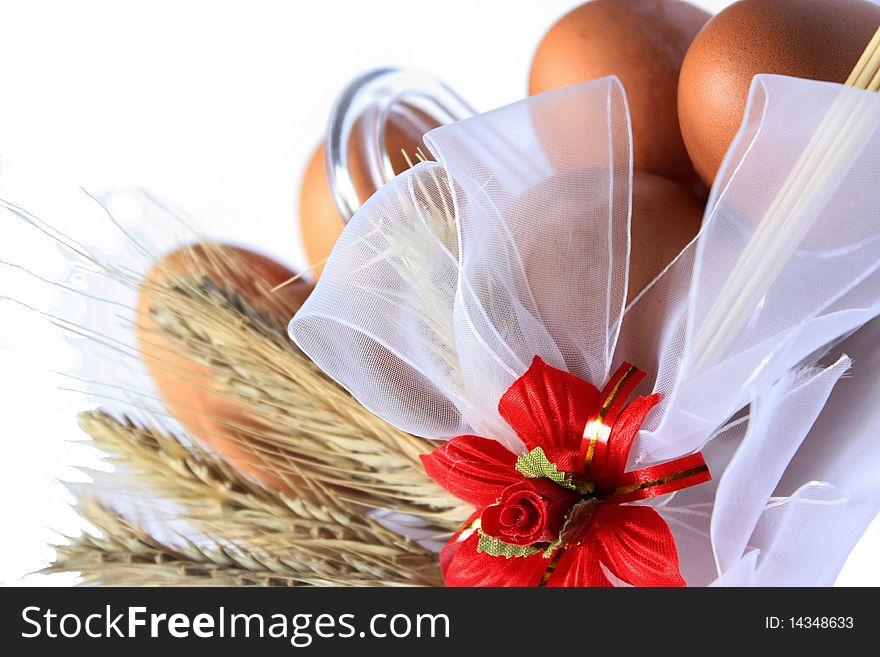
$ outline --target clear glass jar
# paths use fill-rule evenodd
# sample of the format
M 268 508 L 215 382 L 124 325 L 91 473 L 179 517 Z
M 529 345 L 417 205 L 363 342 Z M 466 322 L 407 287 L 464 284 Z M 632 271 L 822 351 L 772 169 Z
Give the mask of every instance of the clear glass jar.
M 426 74 L 397 68 L 382 68 L 365 73 L 351 82 L 337 98 L 330 115 L 325 143 L 325 160 L 329 185 L 343 221 L 348 221 L 364 200 L 407 166 L 397 147 L 422 144 L 422 136 L 431 129 L 474 115 L 474 110 L 446 84 Z M 406 156 L 412 160 L 419 156 L 409 151 Z

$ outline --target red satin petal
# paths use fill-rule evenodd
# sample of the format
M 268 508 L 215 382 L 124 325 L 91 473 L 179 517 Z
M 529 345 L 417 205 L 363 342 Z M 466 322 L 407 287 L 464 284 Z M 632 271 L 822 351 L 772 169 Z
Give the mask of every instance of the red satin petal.
M 440 559 L 441 573 L 445 576 L 448 567 L 458 550 L 467 538 L 475 531 L 474 527 L 475 523 L 481 516 L 482 511 L 478 509 L 461 526 L 442 549 L 440 553 Z
M 686 585 L 680 573 L 678 556 L 673 536 L 667 524 L 653 508 L 646 506 L 630 506 L 602 505 L 597 511 L 590 528 L 590 542 L 595 542 L 599 548 L 601 561 L 615 577 L 629 584 L 639 587 L 677 587 Z
M 647 397 L 638 397 L 628 404 L 620 414 L 613 426 L 606 449 L 597 454 L 590 467 L 590 473 L 593 478 L 599 480 L 620 475 L 625 471 L 630 449 L 648 413 L 660 400 L 660 394 L 654 394 Z
M 595 387 L 571 374 L 547 365 L 541 358 L 535 357 L 530 367 L 524 375 L 518 379 L 502 397 L 499 403 L 499 413 L 517 433 L 529 450 L 541 446 L 549 459 L 562 471 L 574 471 L 585 425 L 593 409 L 599 393 Z
M 596 485 L 603 491 L 605 503 L 620 504 L 636 501 L 667 494 L 711 480 L 711 475 L 701 453 L 691 455 L 663 463 L 616 475 L 608 480 L 596 480 Z M 634 485 L 639 485 L 633 490 L 627 490 Z
M 585 543 L 571 546 L 565 549 L 554 571 L 547 584 L 548 587 L 612 587 L 612 583 L 608 579 L 600 566 L 600 547 L 593 541 L 586 541 Z
M 585 437 L 579 448 L 578 471 L 584 471 L 590 479 L 594 479 L 607 474 L 609 452 L 613 451 L 613 443 L 619 442 L 624 449 L 624 461 L 635 435 L 626 435 L 625 425 L 618 426 L 618 420 L 626 406 L 626 402 L 647 374 L 628 363 L 623 363 L 613 375 L 599 394 L 595 408 L 589 419 L 600 421 L 602 425 L 610 430 L 606 436 L 602 431 L 598 436 Z
M 446 585 L 452 587 L 533 587 L 538 585 L 551 561 L 543 556 L 540 552 L 532 556 L 507 558 L 500 556 L 493 556 L 486 553 L 478 553 L 476 548 L 479 541 L 479 531 L 475 533 L 457 548 L 444 573 Z
M 455 437 L 439 446 L 430 454 L 421 456 L 422 463 L 429 477 L 456 497 L 479 508 L 494 504 L 508 486 L 523 480 L 524 476 L 515 469 L 517 457 L 497 441 L 470 435 Z
M 439 556 L 441 572 L 445 578 L 450 564 L 454 559 L 464 542 L 462 541 L 450 540 L 442 549 Z

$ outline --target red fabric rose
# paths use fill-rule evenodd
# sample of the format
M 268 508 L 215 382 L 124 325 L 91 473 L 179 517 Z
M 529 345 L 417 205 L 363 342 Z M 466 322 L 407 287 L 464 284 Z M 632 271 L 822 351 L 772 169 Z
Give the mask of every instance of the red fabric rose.
M 594 484 L 598 506 L 585 516 L 584 527 L 571 532 L 572 538 L 549 554 L 543 549 L 520 556 L 497 556 L 480 549 L 482 534 L 519 547 L 556 541 L 569 511 L 581 496 L 544 477 L 528 478 L 516 468 L 518 457 L 495 440 L 471 435 L 455 437 L 422 458 L 427 474 L 451 493 L 475 506 L 477 511 L 451 539 L 441 553 L 441 567 L 448 586 L 612 586 L 606 572 L 632 586 L 683 586 L 674 538 L 663 518 L 651 506 L 632 506 L 627 503 L 669 493 L 710 480 L 709 472 L 700 453 L 629 472 L 625 471 L 629 450 L 646 416 L 659 400 L 659 394 L 626 402 L 645 374 L 626 363 L 614 374 L 601 392 L 585 381 L 548 365 L 536 356 L 528 371 L 510 387 L 499 402 L 499 413 L 517 433 L 529 452 L 539 447 L 557 471 Z
M 482 514 L 481 527 L 484 533 L 512 544 L 523 546 L 545 541 L 551 542 L 557 538 L 564 522 L 567 513 L 580 498 L 578 494 L 562 487 L 549 480 L 539 478 L 526 480 L 508 487 L 497 504 L 487 507 Z

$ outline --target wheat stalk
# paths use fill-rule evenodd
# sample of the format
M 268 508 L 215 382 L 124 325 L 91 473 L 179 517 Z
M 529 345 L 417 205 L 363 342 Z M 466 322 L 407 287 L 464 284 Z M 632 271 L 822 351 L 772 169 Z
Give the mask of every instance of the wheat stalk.
M 57 548 L 58 556 L 49 572 L 80 571 L 87 583 L 160 583 L 195 577 L 203 584 L 269 584 L 350 585 L 365 584 L 438 585 L 441 581 L 436 554 L 389 529 L 360 510 L 315 485 L 304 483 L 293 498 L 261 485 L 242 474 L 228 464 L 193 445 L 185 445 L 169 434 L 97 411 L 81 414 L 80 424 L 116 468 L 110 480 L 115 498 L 137 497 L 139 514 L 161 525 L 167 520 L 185 521 L 189 529 L 185 534 L 166 526 L 163 536 L 111 508 L 100 482 L 70 487 L 77 496 L 79 513 L 100 532 L 100 536 L 85 534 Z M 175 513 L 163 519 L 160 505 L 174 504 Z
M 112 475 L 96 475 L 96 484 L 71 486 L 81 515 L 101 532 L 101 538 L 86 534 L 57 549 L 57 560 L 48 570 L 81 572 L 85 583 L 196 583 L 313 584 L 441 584 L 436 554 L 371 518 L 371 508 L 421 517 L 420 533 L 441 540 L 468 515 L 469 510 L 426 476 L 418 456 L 433 449 L 435 443 L 408 435 L 376 417 L 316 367 L 286 336 L 285 325 L 293 310 L 266 289 L 259 310 L 250 307 L 225 281 L 259 279 L 258 272 L 242 271 L 246 263 L 228 260 L 221 245 L 199 243 L 205 259 L 192 258 L 186 277 L 170 270 L 149 279 L 77 243 L 22 209 L 4 202 L 2 207 L 49 238 L 71 256 L 77 269 L 149 296 L 160 340 L 170 341 L 179 355 L 208 367 L 219 386 L 210 390 L 247 412 L 247 423 L 228 433 L 237 437 L 268 473 L 285 482 L 284 490 L 273 491 L 199 446 L 197 437 L 177 436 L 98 412 L 82 414 L 81 425 L 118 468 Z M 135 343 L 106 337 L 101 331 L 47 315 L 60 329 L 86 339 L 123 367 L 140 359 Z M 155 527 L 122 515 L 108 502 L 122 496 L 132 501 L 137 512 L 174 534 L 158 536 Z M 66 292 L 119 308 L 134 337 L 134 323 L 124 304 L 63 283 L 52 283 Z M 97 381 L 112 393 L 121 391 L 136 410 L 156 413 L 144 391 Z M 114 222 L 116 226 L 155 267 L 164 263 Z M 175 376 L 193 378 L 192 372 L 176 371 Z M 176 505 L 172 513 L 158 501 Z
M 419 456 L 432 450 L 435 443 L 404 433 L 365 410 L 354 398 L 323 374 L 287 337 L 284 328 L 267 319 L 274 314 L 255 311 L 233 292 L 221 288 L 205 277 L 186 277 L 170 273 L 161 282 L 142 289 L 154 302 L 153 318 L 163 337 L 170 340 L 187 358 L 210 368 L 222 395 L 232 403 L 247 409 L 250 424 L 230 426 L 267 473 L 288 483 L 300 476 L 332 487 L 337 495 L 351 503 L 417 515 L 446 530 L 454 529 L 468 513 L 461 503 L 434 483 L 424 472 Z M 213 418 L 217 422 L 229 424 L 228 420 Z
M 94 505 L 83 514 L 102 528 L 102 537 L 87 534 L 74 538 L 70 544 L 56 546 L 56 560 L 43 573 L 78 572 L 84 585 L 126 586 L 298 586 L 345 585 L 349 586 L 400 585 L 401 581 L 376 579 L 368 576 L 349 575 L 343 578 L 322 577 L 310 573 L 262 571 L 195 559 L 175 548 L 163 545 L 111 510 Z

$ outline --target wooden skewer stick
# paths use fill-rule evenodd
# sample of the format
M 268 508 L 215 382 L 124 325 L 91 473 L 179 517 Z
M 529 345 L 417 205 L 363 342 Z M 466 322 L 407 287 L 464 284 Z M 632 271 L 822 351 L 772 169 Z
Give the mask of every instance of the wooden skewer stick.
M 872 91 L 880 91 L 880 69 L 876 74 L 875 74 L 867 88 Z
M 692 352 L 695 368 L 699 371 L 719 357 L 730 345 L 748 322 L 754 310 L 793 255 L 861 152 L 859 148 L 878 127 L 878 118 L 864 98 L 850 94 L 841 94 L 834 102 L 768 210 L 718 294 L 695 335 Z M 880 91 L 880 29 L 878 29 L 847 81 L 848 86 Z
M 864 51 L 845 84 L 857 88 L 864 88 L 867 80 L 870 80 L 871 76 L 869 75 L 865 78 L 866 72 L 873 69 L 871 67 L 877 68 L 877 60 L 880 55 L 880 29 L 878 29 Z

